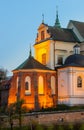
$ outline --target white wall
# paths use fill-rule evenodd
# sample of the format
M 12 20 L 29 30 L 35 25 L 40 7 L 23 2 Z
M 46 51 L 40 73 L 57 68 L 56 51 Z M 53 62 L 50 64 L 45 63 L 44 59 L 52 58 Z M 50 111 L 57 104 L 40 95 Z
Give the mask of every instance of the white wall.
M 68 67 L 64 68 L 58 69 L 58 103 L 62 103 L 70 105 L 73 105 L 84 104 L 84 68 L 76 67 Z M 82 88 L 78 88 L 77 85 L 77 77 L 80 76 L 82 77 Z M 62 85 L 63 83 L 63 87 Z
M 62 56 L 63 58 L 63 63 L 64 63 L 66 58 L 70 55 L 73 54 L 73 48 L 76 43 L 66 42 L 60 41 L 56 41 L 55 44 L 55 67 L 57 64 L 57 60 L 58 56 Z

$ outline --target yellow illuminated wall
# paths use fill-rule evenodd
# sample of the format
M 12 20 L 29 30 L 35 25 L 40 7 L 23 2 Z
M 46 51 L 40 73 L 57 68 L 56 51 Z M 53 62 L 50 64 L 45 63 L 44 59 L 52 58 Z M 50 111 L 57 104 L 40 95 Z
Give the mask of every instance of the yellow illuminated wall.
M 43 61 L 42 57 L 45 53 L 46 57 L 45 59 L 46 59 L 46 64 L 48 64 L 49 62 L 50 53 L 49 55 L 50 51 L 50 40 L 47 39 L 50 37 L 50 34 L 47 32 L 48 26 L 44 24 L 41 24 L 38 29 L 38 34 L 34 45 L 35 55 L 35 59 L 39 61 L 39 62 L 45 64 L 45 63 L 43 63 L 44 59 Z M 43 39 L 42 36 L 42 32 L 44 32 Z
M 50 59 L 50 40 L 48 40 L 39 44 L 34 45 L 35 53 L 35 59 L 39 61 L 41 64 L 43 60 L 42 59 L 42 55 L 45 54 L 46 56 L 46 64 L 48 64 Z

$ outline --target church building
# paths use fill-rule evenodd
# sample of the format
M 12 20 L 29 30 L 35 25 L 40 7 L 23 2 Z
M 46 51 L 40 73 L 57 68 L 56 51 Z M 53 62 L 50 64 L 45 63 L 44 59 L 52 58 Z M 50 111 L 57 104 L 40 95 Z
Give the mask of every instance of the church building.
M 56 20 L 54 25 L 50 26 L 44 23 L 44 19 L 38 28 L 38 30 L 34 45 L 34 49 L 35 53 L 34 58 L 31 53 L 31 48 L 30 51 L 29 56 L 20 66 L 13 70 L 13 75 L 11 85 L 9 92 L 8 105 L 15 102 L 19 99 L 23 99 L 24 101 L 24 106 L 25 106 L 29 109 L 36 109 L 51 107 L 56 107 L 57 104 L 61 104 L 74 105 L 84 104 L 84 57 L 83 53 L 84 31 L 84 22 L 70 21 L 67 28 L 62 28 L 60 24 L 58 16 L 58 11 L 56 15 Z

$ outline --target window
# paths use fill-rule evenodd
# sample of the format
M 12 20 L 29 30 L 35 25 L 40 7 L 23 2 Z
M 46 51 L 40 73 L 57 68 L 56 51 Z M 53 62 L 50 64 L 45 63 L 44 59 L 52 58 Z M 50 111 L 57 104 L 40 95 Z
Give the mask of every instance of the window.
M 51 76 L 51 94 L 55 94 L 55 77 L 53 76 Z
M 63 57 L 62 56 L 58 56 L 58 64 L 61 65 L 63 64 Z
M 44 38 L 44 31 L 41 31 L 41 40 L 45 39 Z
M 46 54 L 42 54 L 42 64 L 46 65 Z
M 39 76 L 38 83 L 38 94 L 44 94 L 44 90 L 43 77 L 41 76 Z
M 27 82 L 25 82 L 25 90 L 29 90 L 29 83 Z
M 25 79 L 25 95 L 27 95 L 31 94 L 31 79 L 28 75 Z
M 81 76 L 78 76 L 77 81 L 77 87 L 80 88 L 82 87 L 82 80 Z

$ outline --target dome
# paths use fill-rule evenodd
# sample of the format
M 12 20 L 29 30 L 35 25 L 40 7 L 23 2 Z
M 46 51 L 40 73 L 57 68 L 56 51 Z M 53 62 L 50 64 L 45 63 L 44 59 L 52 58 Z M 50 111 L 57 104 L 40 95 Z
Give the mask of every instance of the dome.
M 84 55 L 78 54 L 73 54 L 75 55 L 70 55 L 70 56 L 66 58 L 64 65 L 68 65 L 79 66 L 84 66 Z

